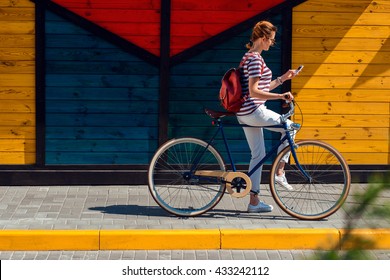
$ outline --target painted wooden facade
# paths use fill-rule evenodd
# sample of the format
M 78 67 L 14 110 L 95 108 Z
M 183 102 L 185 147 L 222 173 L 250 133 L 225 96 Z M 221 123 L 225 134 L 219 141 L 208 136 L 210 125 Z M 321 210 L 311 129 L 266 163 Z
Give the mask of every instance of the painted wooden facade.
M 305 68 L 299 77 L 292 82 L 292 89 L 304 114 L 304 127 L 297 137 L 321 139 L 331 143 L 341 151 L 351 165 L 386 166 L 390 163 L 389 148 L 390 107 L 389 88 L 389 36 L 390 0 L 319 1 L 315 0 L 234 1 L 156 0 L 149 1 L 105 0 L 17 0 L 0 0 L 0 170 L 10 175 L 28 171 L 35 172 L 68 170 L 65 176 L 74 175 L 73 183 L 83 182 L 71 169 L 108 171 L 133 170 L 140 174 L 125 183 L 144 183 L 144 172 L 151 157 L 161 143 L 172 137 L 191 136 L 207 139 L 211 134 L 210 119 L 202 112 L 205 107 L 220 109 L 217 99 L 221 76 L 227 69 L 237 64 L 243 53 L 253 25 L 257 20 L 268 19 L 278 25 L 277 46 L 263 55 L 276 76 L 289 68 L 304 64 Z M 235 159 L 245 165 L 249 159 L 249 150 L 241 129 L 231 129 L 229 133 Z M 267 145 L 271 144 L 279 135 L 266 133 Z M 278 111 L 282 110 L 280 102 L 269 102 L 268 106 Z M 118 178 L 106 177 L 114 183 L 123 182 Z M 16 175 L 8 184 L 18 184 Z M 288 90 L 290 85 L 286 84 L 282 90 Z
M 299 135 L 300 138 L 308 138 L 321 139 L 330 143 L 339 149 L 350 164 L 389 164 L 389 143 L 390 95 L 390 1 L 386 0 L 382 1 L 358 0 L 354 1 L 328 1 L 310 0 L 294 8 L 293 17 L 293 65 L 304 64 L 305 68 L 300 78 L 294 80 L 292 86 L 304 114 L 304 128 Z
M 0 164 L 34 164 L 36 159 L 35 138 L 36 140 L 35 125 L 35 40 L 34 17 L 35 13 L 34 4 L 29 1 L 16 1 L 0 0 Z

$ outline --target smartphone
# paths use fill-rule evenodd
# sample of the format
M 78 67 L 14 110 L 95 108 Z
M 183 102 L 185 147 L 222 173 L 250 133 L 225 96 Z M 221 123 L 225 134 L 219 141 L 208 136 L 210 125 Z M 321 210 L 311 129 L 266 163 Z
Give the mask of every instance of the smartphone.
M 295 72 L 295 74 L 297 74 L 302 70 L 304 66 L 302 65 L 301 64 Z

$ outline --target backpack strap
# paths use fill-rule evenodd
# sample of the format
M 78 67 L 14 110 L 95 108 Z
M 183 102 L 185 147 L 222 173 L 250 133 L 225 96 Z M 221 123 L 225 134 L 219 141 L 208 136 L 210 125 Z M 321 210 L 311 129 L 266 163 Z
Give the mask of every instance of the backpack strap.
M 250 54 L 244 58 L 240 63 L 238 67 L 238 68 L 242 68 L 247 60 L 248 60 L 250 56 L 253 56 Z M 263 61 L 262 66 L 261 72 L 260 74 L 262 75 L 264 71 L 264 67 L 265 63 L 264 59 L 261 57 L 262 59 L 262 63 Z

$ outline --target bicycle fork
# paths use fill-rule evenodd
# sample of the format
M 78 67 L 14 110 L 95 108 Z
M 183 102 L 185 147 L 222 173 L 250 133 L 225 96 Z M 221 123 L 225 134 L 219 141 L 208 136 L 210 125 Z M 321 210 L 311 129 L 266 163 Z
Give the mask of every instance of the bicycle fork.
M 288 141 L 290 146 L 292 155 L 294 159 L 299 171 L 304 175 L 310 184 L 312 183 L 312 179 L 303 168 L 300 163 L 297 157 L 297 155 L 295 149 L 297 146 L 294 141 L 289 132 L 287 132 L 285 137 L 283 139 L 287 138 Z

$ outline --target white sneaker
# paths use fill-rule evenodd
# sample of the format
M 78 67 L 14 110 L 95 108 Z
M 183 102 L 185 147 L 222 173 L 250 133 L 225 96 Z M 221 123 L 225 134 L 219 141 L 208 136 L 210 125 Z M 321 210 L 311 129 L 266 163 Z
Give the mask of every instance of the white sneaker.
M 293 188 L 288 182 L 285 176 L 285 173 L 282 174 L 284 175 L 275 175 L 275 182 L 286 189 L 287 190 L 291 191 L 294 190 Z
M 248 206 L 248 210 L 246 210 L 250 213 L 270 212 L 273 210 L 273 206 L 272 205 L 268 205 L 261 201 L 255 206 L 250 204 Z

